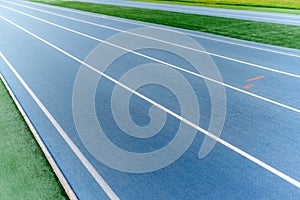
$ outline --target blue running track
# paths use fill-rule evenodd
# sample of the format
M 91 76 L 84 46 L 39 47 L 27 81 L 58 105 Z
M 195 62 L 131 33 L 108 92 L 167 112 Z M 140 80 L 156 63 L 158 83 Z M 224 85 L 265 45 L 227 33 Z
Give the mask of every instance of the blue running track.
M 300 51 L 217 36 L 106 16 L 26 2 L 12 2 L 0 1 L 0 71 L 23 108 L 71 189 L 77 199 L 300 199 Z

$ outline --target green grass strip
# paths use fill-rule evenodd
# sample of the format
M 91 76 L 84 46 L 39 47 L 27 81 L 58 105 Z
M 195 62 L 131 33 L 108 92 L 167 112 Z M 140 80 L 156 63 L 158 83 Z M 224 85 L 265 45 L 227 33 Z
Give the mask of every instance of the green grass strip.
M 63 189 L 44 155 L 18 110 L 1 80 L 0 82 L 0 160 L 0 199 L 7 200 L 13 199 L 17 200 L 22 199 L 34 200 L 43 199 L 53 199 L 53 200 L 68 199 Z
M 300 49 L 300 26 L 285 25 L 252 21 L 208 16 L 156 10 L 117 6 L 82 2 L 38 0 L 34 0 L 32 1 L 46 3 L 52 5 L 76 9 L 96 13 L 114 16 L 124 18 L 148 22 L 170 26 L 186 29 L 205 32 L 240 39 L 262 43 L 286 47 Z

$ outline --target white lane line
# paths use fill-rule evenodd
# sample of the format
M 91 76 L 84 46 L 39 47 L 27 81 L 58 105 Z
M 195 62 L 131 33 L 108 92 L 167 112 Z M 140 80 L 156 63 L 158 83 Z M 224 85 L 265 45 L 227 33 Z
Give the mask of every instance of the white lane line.
M 3 54 L 4 53 L 0 52 L 0 56 L 4 61 L 17 78 L 36 103 L 40 108 L 52 124 L 69 146 L 82 163 L 93 177 L 99 185 L 111 199 L 116 200 L 120 199 L 119 198 L 101 176 L 92 165 L 86 158 L 75 144 L 68 135 L 59 124 L 53 116 L 43 104 L 27 84 L 11 64 L 6 58 Z M 12 24 L 14 24 L 5 18 L 1 16 L 1 18 Z
M 48 161 L 53 170 L 63 187 L 70 200 L 76 200 L 78 199 L 72 188 L 69 184 L 62 172 L 61 170 L 47 148 L 37 131 L 34 126 L 31 122 L 26 113 L 23 109 L 20 103 L 14 94 L 4 77 L 0 72 L 0 78 L 4 84 L 9 93 L 18 109 L 29 128 L 35 139 L 39 145 Z M 4 55 L 0 51 L 0 56 L 5 63 L 9 66 L 8 64 L 10 64 Z
M 173 68 L 187 73 L 204 79 L 237 91 L 251 96 L 259 99 L 273 104 L 287 109 L 295 112 L 300 113 L 300 109 L 295 108 L 276 101 L 267 98 L 256 94 L 251 93 L 233 86 L 213 79 L 194 72 L 190 71 L 160 60 L 134 51 L 128 49 L 108 42 L 80 32 L 71 29 L 54 23 L 48 21 L 22 12 L 5 6 L 1 6 L 14 11 L 27 16 L 43 22 L 57 27 L 66 30 L 80 35 L 86 37 L 112 46 L 134 54 L 148 59 L 168 66 Z
M 95 72 L 128 91 L 146 101 L 176 118 L 216 141 L 235 152 L 253 162 L 270 172 L 274 174 L 293 185 L 300 188 L 300 182 L 293 178 L 280 171 L 258 159 L 226 141 L 218 137 L 190 121 L 163 106 L 147 97 L 132 89 L 126 85 L 118 81 L 99 70 L 88 64 L 76 57 L 46 40 L 8 19 L 2 16 L 1 16 L 4 20 L 37 39 L 72 59 L 83 65 L 89 69 Z M 86 159 L 77 147 L 63 130 L 58 123 L 54 118 L 46 109 L 43 105 L 37 98 L 31 90 L 27 86 L 27 88 L 35 98 L 38 103 L 48 115 L 49 120 L 54 123 L 57 128 L 62 134 L 65 137 L 63 138 L 68 140 L 68 144 L 71 145 L 73 151 L 75 150 L 77 154 L 81 156 L 85 163 L 87 162 L 86 166 L 90 168 L 91 172 L 98 178 L 100 182 L 104 187 L 105 191 L 109 190 L 108 191 L 110 195 L 114 195 L 111 197 L 118 198 L 109 187 L 103 179 L 95 170 Z M 22 84 L 26 84 L 23 80 Z M 17 77 L 24 80 L 19 76 Z
M 55 6 L 51 6 L 46 4 L 37 3 L 25 1 L 22 1 L 23 3 L 32 4 L 36 6 L 38 5 L 39 6 L 53 9 L 65 11 L 66 12 L 75 13 L 87 16 L 98 18 L 104 18 L 108 20 L 114 21 L 141 26 L 145 26 L 153 28 L 158 28 L 183 34 L 208 40 L 230 44 L 231 45 L 240 46 L 244 47 L 273 53 L 280 54 L 292 57 L 300 58 L 300 55 L 298 54 L 289 53 L 277 50 L 273 50 L 268 48 L 266 48 L 235 42 L 230 41 L 222 39 L 219 39 L 207 36 L 199 35 L 202 32 L 199 32 L 199 34 L 195 34 L 183 31 L 179 31 L 178 28 L 174 27 L 168 27 L 161 25 L 154 24 L 145 22 L 126 19 L 100 14 L 92 13 L 79 10 L 75 10 L 73 9 Z M 237 39 L 229 38 L 232 40 L 239 40 Z M 6 3 L 10 3 L 12 2 L 8 2 Z
M 100 27 L 128 34 L 156 41 L 186 49 L 197 52 L 210 55 L 216 57 L 224 59 L 243 64 L 247 65 L 266 70 L 282 74 L 293 77 L 300 78 L 300 75 L 295 74 L 274 69 L 244 61 L 228 57 L 213 53 L 193 48 L 188 47 L 174 43 L 166 41 L 151 37 L 139 34 L 121 30 L 121 29 L 114 28 L 96 23 L 91 22 L 74 18 L 59 14 L 48 11 L 43 10 L 27 6 L 22 5 L 20 4 L 12 3 L 10 4 L 15 4 L 21 7 L 23 7 L 41 12 L 47 13 L 53 15 L 67 19 L 69 19 L 75 21 Z

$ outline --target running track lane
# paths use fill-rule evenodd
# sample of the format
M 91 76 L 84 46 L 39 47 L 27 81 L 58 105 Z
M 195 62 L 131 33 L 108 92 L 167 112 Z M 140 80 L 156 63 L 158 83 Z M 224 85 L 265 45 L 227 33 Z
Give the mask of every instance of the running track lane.
M 76 73 L 80 64 L 35 38 L 2 19 L 1 26 L 1 38 L 5 38 L 1 43 L 1 51 L 24 80 L 80 150 L 94 168 L 121 199 L 144 198 L 200 198 L 238 198 L 268 197 L 278 199 L 289 197 L 296 198 L 299 193 L 299 189 L 266 170 L 249 161 L 220 144 L 216 146 L 209 156 L 202 160 L 197 159 L 197 153 L 204 136 L 199 131 L 193 144 L 181 158 L 171 165 L 161 170 L 152 173 L 138 174 L 122 173 L 105 166 L 91 156 L 82 145 L 77 135 L 72 116 L 72 89 Z M 298 151 L 299 113 L 267 102 L 226 87 L 227 103 L 227 113 L 225 126 L 221 138 L 299 181 L 299 155 Z M 101 198 L 107 195 L 96 181 L 65 143 L 46 117 L 36 105 L 4 61 L 1 60 L 1 72 L 7 80 L 44 141 L 77 195 L 80 199 Z M 252 75 L 264 75 L 263 82 L 254 83 L 255 87 L 249 89 L 253 93 L 257 93 L 275 101 L 283 103 L 299 110 L 299 102 L 297 98 L 299 78 L 252 67 L 214 57 L 225 83 L 241 88 Z M 37 20 L 11 10 L 1 7 L 2 16 L 13 21 L 28 30 L 81 59 L 85 57 L 99 42 Z M 105 38 L 114 33 L 97 27 L 57 18 L 52 15 L 44 15 L 40 13 L 14 7 L 18 10 L 55 23 L 92 35 Z M 269 52 L 264 52 L 265 56 L 272 56 L 285 61 L 290 67 L 290 73 L 297 74 L 297 57 L 276 54 Z M 198 94 L 202 100 L 200 105 L 203 117 L 200 126 L 207 126 L 209 118 L 209 103 L 208 94 Z M 85 16 L 79 16 L 89 21 L 95 20 L 99 23 L 108 23 L 113 25 L 112 21 Z M 281 62 L 265 65 L 272 68 L 283 66 Z M 214 43 L 215 49 L 226 48 L 223 43 Z M 159 57 L 159 53 L 151 52 L 143 52 Z M 132 55 L 128 60 L 139 59 L 137 55 Z M 249 48 L 244 48 L 246 52 L 245 59 L 249 54 Z M 150 145 L 139 150 L 149 150 Z M 132 114 L 137 116 L 142 109 Z M 185 75 L 193 80 L 193 75 Z M 260 59 L 251 62 L 264 62 Z M 164 139 L 157 141 L 164 144 Z M 170 133 L 175 131 L 169 128 Z M 239 50 L 239 54 L 244 54 Z

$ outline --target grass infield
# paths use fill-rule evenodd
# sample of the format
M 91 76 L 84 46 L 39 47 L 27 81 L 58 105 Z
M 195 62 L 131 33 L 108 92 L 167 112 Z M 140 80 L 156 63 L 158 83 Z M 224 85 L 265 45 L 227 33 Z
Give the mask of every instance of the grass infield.
M 165 11 L 118 6 L 99 4 L 92 3 L 52 0 L 53 1 L 45 0 L 33 0 L 31 1 L 45 3 L 52 5 L 76 9 L 91 12 L 108 15 L 124 18 L 148 22 L 170 26 L 186 29 L 200 31 L 240 39 L 262 43 L 286 47 L 300 49 L 300 26 L 283 25 L 279 24 L 259 22 L 245 20 L 233 19 L 200 15 L 182 13 Z
M 0 199 L 6 200 L 13 199 L 52 199 L 54 200 L 67 199 L 67 196 L 64 191 L 43 153 L 22 117 L 1 80 L 0 81 L 0 160 Z

